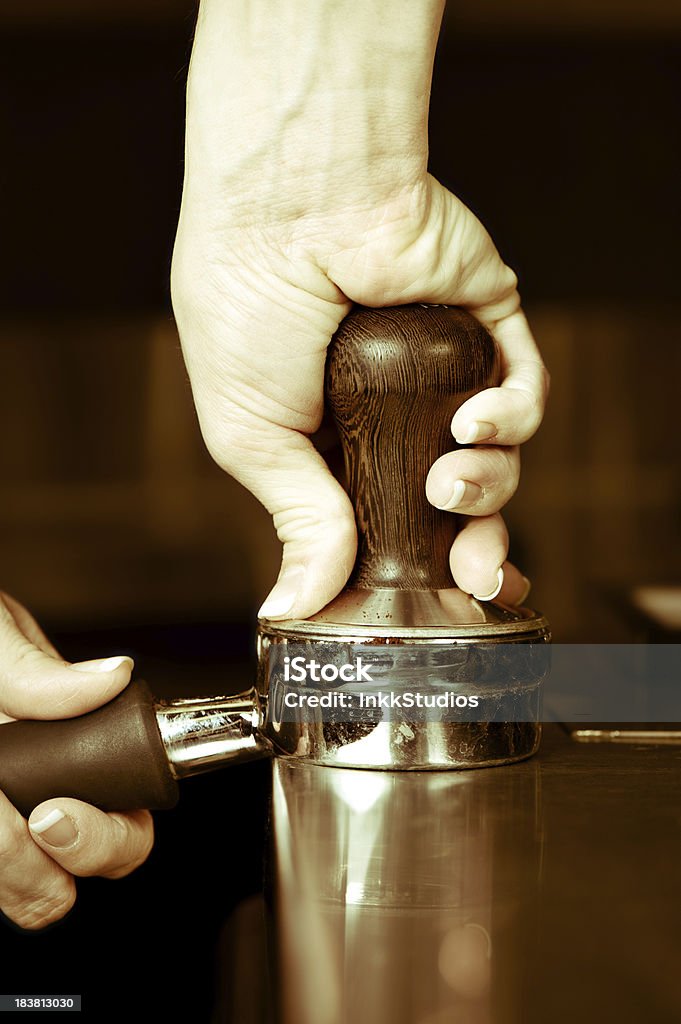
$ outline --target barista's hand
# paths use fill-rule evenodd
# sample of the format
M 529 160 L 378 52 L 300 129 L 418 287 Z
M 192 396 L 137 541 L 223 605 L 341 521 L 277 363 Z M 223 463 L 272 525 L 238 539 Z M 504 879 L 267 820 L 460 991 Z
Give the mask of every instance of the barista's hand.
M 547 387 L 546 373 L 519 303 L 515 277 L 474 215 L 426 172 L 428 90 L 441 4 L 434 0 L 415 5 L 406 0 L 334 0 L 330 4 L 272 0 L 251 5 L 248 15 L 221 0 L 204 0 L 197 30 L 188 95 L 186 179 L 173 265 L 173 302 L 204 438 L 215 460 L 254 493 L 270 511 L 284 548 L 280 578 L 260 612 L 269 618 L 304 617 L 316 612 L 342 589 L 354 562 L 357 536 L 350 502 L 309 440 L 322 418 L 324 357 L 331 336 L 354 302 L 376 307 L 418 301 L 466 306 L 493 331 L 501 350 L 503 383 L 470 399 L 455 415 L 452 427 L 456 440 L 481 446 L 445 455 L 430 470 L 426 492 L 432 503 L 471 516 L 452 547 L 451 566 L 456 583 L 465 591 L 489 598 L 503 579 L 502 598 L 512 603 L 524 598 L 528 583 L 506 560 L 509 539 L 498 511 L 516 490 L 519 471 L 518 444 L 532 435 L 541 420 Z
M 65 797 L 47 800 L 32 811 L 28 823 L 0 792 L 0 910 L 22 928 L 39 929 L 60 919 L 69 911 L 76 897 L 74 876 L 99 875 L 116 879 L 129 873 L 147 858 L 153 843 L 153 821 L 147 810 L 124 814 L 106 814 L 85 803 Z M 0 594 L 0 723 L 20 719 L 62 719 L 83 713 L 106 703 L 128 685 L 133 662 L 127 656 L 70 664 L 61 658 L 28 611 L 6 594 Z

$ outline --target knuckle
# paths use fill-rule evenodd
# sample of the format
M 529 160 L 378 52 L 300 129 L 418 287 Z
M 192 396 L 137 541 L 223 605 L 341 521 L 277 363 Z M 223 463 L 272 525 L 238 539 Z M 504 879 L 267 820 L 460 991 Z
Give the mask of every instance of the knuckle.
M 117 880 L 127 876 L 136 870 L 144 863 L 148 856 L 150 851 L 146 851 L 144 854 L 132 858 L 103 874 L 104 877 L 110 880 Z
M 217 465 L 226 472 L 230 472 L 231 468 L 231 462 L 230 453 L 231 449 L 229 433 L 224 429 L 218 429 L 210 425 L 210 421 L 206 421 L 202 426 L 202 434 L 207 451 L 210 456 Z
M 49 672 L 45 673 L 45 667 L 51 664 L 43 654 L 19 629 L 8 611 L 3 606 L 0 612 L 0 628 L 2 632 L 3 663 L 2 676 L 6 684 L 15 688 L 19 685 L 23 691 L 39 691 L 49 683 Z M 6 618 L 11 621 L 2 622 Z
M 24 677 L 33 676 L 35 672 L 39 658 L 33 645 L 22 635 L 17 635 L 12 638 L 9 647 L 9 651 L 13 664 L 13 671 L 15 675 L 21 674 Z
M 150 815 L 148 822 L 143 827 L 136 830 L 134 838 L 134 848 L 131 856 L 129 871 L 134 870 L 146 861 L 152 850 L 154 843 L 154 833 L 153 826 Z
M 499 467 L 499 491 L 507 501 L 514 494 L 519 484 L 520 474 L 520 460 L 516 449 L 506 450 L 504 461 Z
M 518 284 L 518 277 L 514 270 L 507 265 L 504 265 L 503 280 L 503 284 L 502 288 L 504 295 L 514 294 L 517 290 Z
M 517 487 L 519 476 L 519 460 L 517 446 L 510 448 L 498 446 L 490 446 L 467 450 L 461 457 L 460 467 L 466 478 L 478 483 L 483 489 L 485 498 L 495 501 L 501 496 L 509 495 Z
M 25 823 L 17 812 L 9 821 L 4 822 L 0 831 L 0 874 L 11 864 L 15 863 L 26 850 L 27 843 L 31 842 Z
M 527 394 L 526 429 L 530 429 L 533 433 L 540 424 L 543 417 L 546 395 L 543 389 L 538 390 Z
M 75 885 L 72 879 L 64 879 L 52 883 L 50 887 L 44 891 L 23 899 L 21 903 L 14 907 L 5 908 L 5 913 L 20 927 L 26 930 L 39 930 L 63 918 L 71 909 L 75 903 L 76 895 Z
M 547 400 L 550 389 L 550 374 L 547 368 L 542 364 L 540 372 L 539 386 L 535 389 L 533 407 L 541 418 L 542 413 Z
M 489 458 L 495 480 L 499 483 L 504 483 L 514 475 L 516 467 L 515 447 L 512 448 L 499 446 L 491 446 L 485 450 L 485 454 Z
M 152 850 L 154 842 L 153 820 L 148 812 L 141 812 L 144 816 L 132 822 L 118 820 L 121 830 L 119 853 L 115 863 L 110 869 L 103 873 L 104 877 L 114 880 L 126 876 L 138 868 L 146 861 Z
M 194 248 L 187 245 L 185 238 L 178 234 L 171 261 L 170 280 L 171 301 L 177 321 L 195 317 L 200 310 L 204 301 L 203 296 L 210 291 L 210 269 L 204 256 L 197 253 Z

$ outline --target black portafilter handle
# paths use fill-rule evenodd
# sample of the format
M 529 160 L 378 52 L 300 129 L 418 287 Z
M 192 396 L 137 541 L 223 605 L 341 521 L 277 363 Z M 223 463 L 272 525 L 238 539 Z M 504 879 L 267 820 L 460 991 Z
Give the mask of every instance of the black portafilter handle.
M 180 793 L 160 733 L 154 700 L 146 683 L 136 680 L 106 705 L 80 716 L 59 720 L 22 720 L 0 726 L 0 789 L 23 815 L 28 816 L 36 805 L 47 799 L 63 796 L 75 797 L 105 810 L 163 809 L 174 806 Z
M 108 811 L 173 808 L 180 796 L 177 780 L 228 764 L 251 761 L 272 755 L 272 745 L 261 727 L 262 711 L 255 685 L 240 693 L 211 697 L 155 701 L 146 683 L 136 679 L 106 705 L 82 715 L 60 720 L 23 720 L 0 725 L 0 789 L 26 817 L 37 804 L 54 797 L 73 797 Z

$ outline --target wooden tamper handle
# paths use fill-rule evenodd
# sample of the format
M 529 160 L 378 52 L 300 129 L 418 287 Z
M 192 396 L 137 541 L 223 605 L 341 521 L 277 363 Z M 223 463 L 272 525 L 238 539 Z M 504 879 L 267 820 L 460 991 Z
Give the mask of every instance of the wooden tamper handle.
M 495 340 L 480 322 L 459 307 L 408 305 L 378 309 L 357 307 L 343 320 L 329 348 L 326 375 L 326 395 L 340 434 L 344 452 L 349 492 L 356 514 L 359 539 L 358 557 L 349 585 L 365 589 L 438 590 L 453 587 L 447 556 L 457 531 L 456 516 L 433 507 L 425 496 L 425 481 L 431 465 L 447 451 L 457 447 L 451 432 L 451 421 L 457 409 L 473 394 L 498 382 L 499 363 Z

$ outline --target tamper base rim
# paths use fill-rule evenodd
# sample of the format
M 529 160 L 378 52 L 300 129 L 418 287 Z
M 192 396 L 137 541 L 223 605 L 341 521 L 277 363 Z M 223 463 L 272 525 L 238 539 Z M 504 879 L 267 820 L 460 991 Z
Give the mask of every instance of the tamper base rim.
M 318 613 L 305 620 L 296 619 L 271 621 L 261 618 L 261 627 L 272 633 L 327 639 L 354 637 L 358 639 L 408 640 L 417 643 L 498 642 L 549 638 L 549 622 L 539 613 L 527 607 L 512 607 L 499 602 L 482 602 L 455 588 L 435 591 L 347 588 L 338 597 Z

